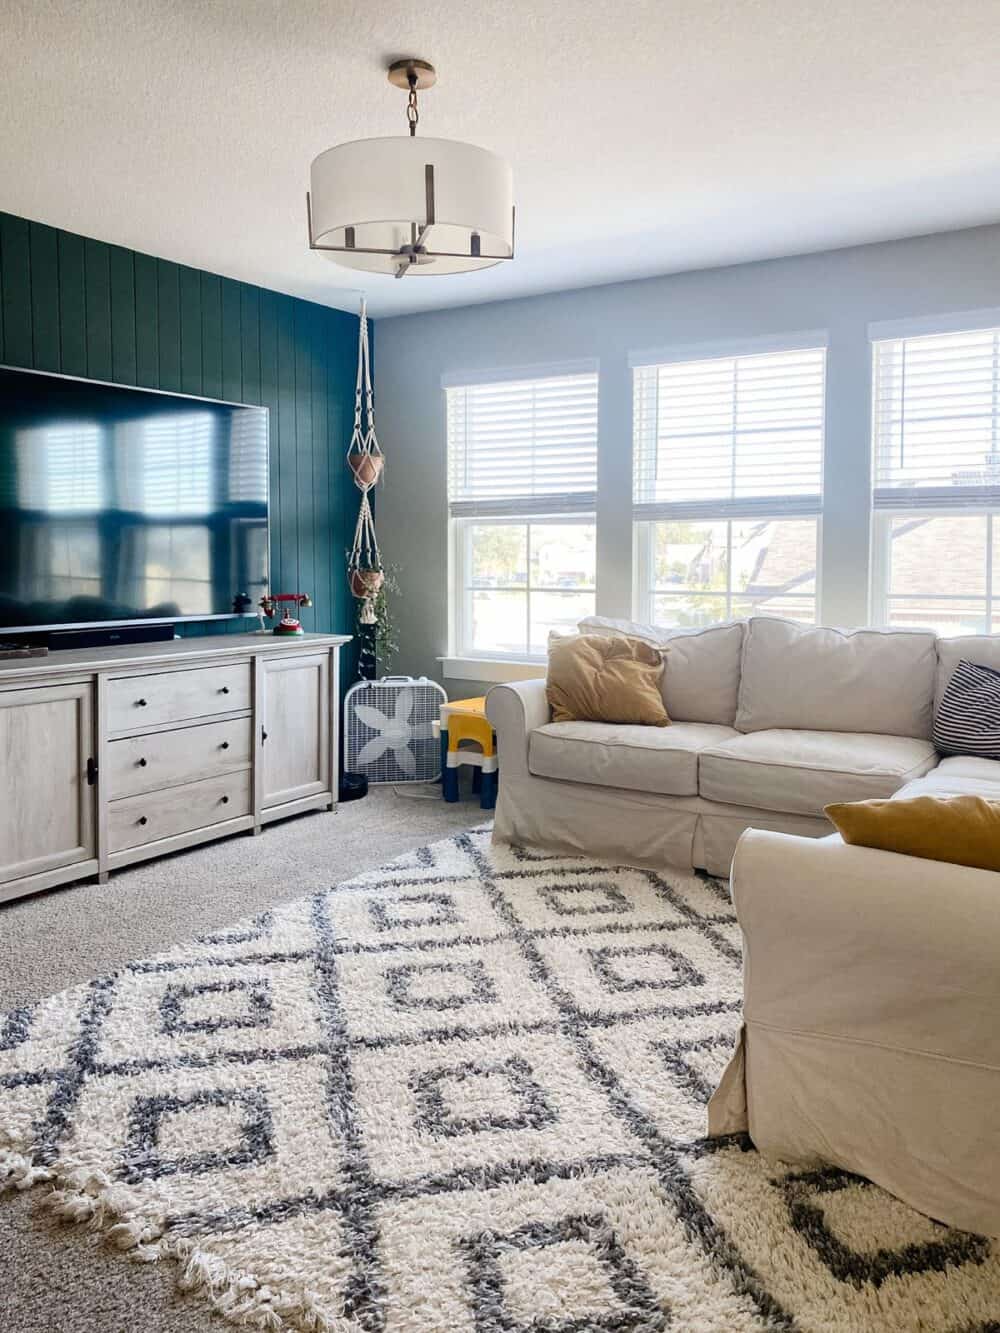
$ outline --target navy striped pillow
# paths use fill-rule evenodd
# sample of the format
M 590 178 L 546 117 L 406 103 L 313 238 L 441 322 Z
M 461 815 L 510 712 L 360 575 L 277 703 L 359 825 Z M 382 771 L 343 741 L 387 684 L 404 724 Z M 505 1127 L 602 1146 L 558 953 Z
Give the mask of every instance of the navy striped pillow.
M 933 741 L 937 750 L 944 754 L 969 755 L 1000 760 L 1000 671 L 961 659 L 953 672 L 940 703 L 934 720 Z

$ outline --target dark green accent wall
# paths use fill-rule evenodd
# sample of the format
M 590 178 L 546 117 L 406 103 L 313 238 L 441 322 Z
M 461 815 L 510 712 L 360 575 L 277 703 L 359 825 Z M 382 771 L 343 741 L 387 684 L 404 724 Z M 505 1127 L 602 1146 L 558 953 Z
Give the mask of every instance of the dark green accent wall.
M 354 608 L 345 580 L 344 559 L 356 517 L 357 495 L 344 461 L 352 423 L 358 321 L 350 314 L 0 213 L 0 363 L 139 386 L 267 406 L 270 420 L 270 567 L 272 591 L 308 591 L 315 604 L 300 613 L 305 630 L 352 632 Z M 240 632 L 256 625 L 242 620 L 182 625 L 183 633 Z

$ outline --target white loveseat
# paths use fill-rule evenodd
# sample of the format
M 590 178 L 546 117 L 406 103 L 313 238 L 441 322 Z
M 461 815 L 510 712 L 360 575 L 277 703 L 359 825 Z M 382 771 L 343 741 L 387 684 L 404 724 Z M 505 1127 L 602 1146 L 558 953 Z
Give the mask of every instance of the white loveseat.
M 493 687 L 486 709 L 497 733 L 501 778 L 493 838 L 656 868 L 686 866 L 728 876 L 737 842 L 748 827 L 815 838 L 832 832 L 822 808 L 831 802 L 891 797 L 926 790 L 929 776 L 956 793 L 1000 784 L 1000 761 L 940 760 L 931 741 L 934 705 L 960 658 L 1000 667 L 1000 637 L 937 638 L 931 632 L 809 628 L 767 616 L 692 631 L 673 631 L 594 616 L 579 623 L 582 633 L 634 633 L 665 649 L 664 700 L 673 725 L 664 728 L 550 720 L 543 679 Z
M 757 618 L 680 637 L 624 622 L 583 621 L 582 630 L 631 630 L 666 643 L 665 699 L 675 725 L 664 729 L 549 722 L 543 681 L 494 688 L 486 706 L 498 734 L 501 777 L 495 837 L 653 867 L 700 867 L 731 876 L 734 905 L 744 937 L 744 1024 L 737 1050 L 708 1109 L 712 1135 L 746 1131 L 766 1156 L 804 1165 L 832 1164 L 868 1177 L 933 1218 L 973 1231 L 1000 1236 L 1000 874 L 844 844 L 822 815 L 822 805 L 836 800 L 972 793 L 1000 801 L 1000 760 L 939 756 L 930 744 L 933 711 L 955 666 L 963 659 L 1000 669 L 1000 636 L 944 639 L 912 632 L 805 630 L 785 622 Z

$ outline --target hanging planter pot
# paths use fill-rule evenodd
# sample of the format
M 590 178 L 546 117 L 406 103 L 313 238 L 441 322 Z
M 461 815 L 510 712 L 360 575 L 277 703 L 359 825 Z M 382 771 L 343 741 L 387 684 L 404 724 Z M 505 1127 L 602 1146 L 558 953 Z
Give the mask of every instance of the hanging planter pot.
M 348 464 L 353 474 L 355 483 L 360 489 L 367 490 L 375 486 L 381 477 L 384 465 L 384 458 L 379 454 L 362 452 L 350 454 L 347 459 Z
M 383 586 L 385 577 L 384 572 L 379 569 L 351 569 L 349 573 L 349 581 L 352 594 L 355 598 L 364 599 L 372 599 L 376 597 Z

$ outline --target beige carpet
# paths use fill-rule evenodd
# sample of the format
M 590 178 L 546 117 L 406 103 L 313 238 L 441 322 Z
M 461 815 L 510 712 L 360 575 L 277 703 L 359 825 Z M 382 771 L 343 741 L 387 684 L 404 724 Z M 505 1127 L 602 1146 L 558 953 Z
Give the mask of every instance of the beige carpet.
M 307 815 L 269 828 L 258 838 L 238 837 L 119 873 L 104 885 L 85 883 L 0 907 L 0 1012 L 23 1005 L 261 909 L 339 882 L 404 852 L 486 819 L 475 799 L 452 805 L 377 788 L 367 800 L 342 807 L 336 814 Z M 38 1192 L 6 1199 L 0 1211 L 0 1327 L 7 1333 L 218 1333 L 221 1323 L 195 1302 L 179 1298 L 169 1266 L 128 1264 L 82 1228 L 54 1224 L 41 1209 Z

